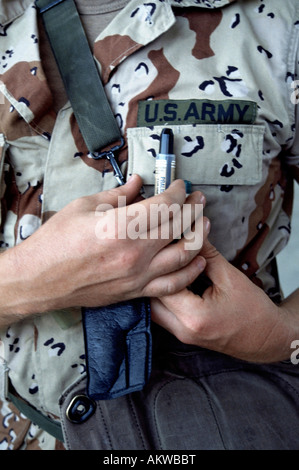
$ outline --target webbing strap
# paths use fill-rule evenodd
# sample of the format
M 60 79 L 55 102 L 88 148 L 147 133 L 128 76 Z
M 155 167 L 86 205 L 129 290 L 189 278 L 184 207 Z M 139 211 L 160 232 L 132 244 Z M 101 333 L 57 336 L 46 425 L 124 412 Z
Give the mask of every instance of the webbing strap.
M 121 132 L 111 109 L 106 95 L 82 25 L 73 0 L 36 0 L 36 5 L 41 13 L 46 31 L 50 42 L 70 101 L 81 132 L 88 149 L 92 153 L 97 152 L 110 144 L 121 141 Z
M 53 421 L 52 419 L 45 416 L 33 407 L 9 392 L 8 394 L 8 398 L 16 407 L 19 411 L 23 414 L 31 421 L 53 436 L 57 439 L 62 442 L 64 441 L 61 425 Z

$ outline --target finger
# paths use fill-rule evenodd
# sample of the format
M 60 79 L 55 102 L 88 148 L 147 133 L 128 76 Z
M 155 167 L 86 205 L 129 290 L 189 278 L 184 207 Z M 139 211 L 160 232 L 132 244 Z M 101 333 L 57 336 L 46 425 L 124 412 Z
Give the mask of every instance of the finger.
M 185 183 L 181 180 L 175 180 L 164 193 L 142 200 L 144 201 L 136 203 L 136 208 L 140 211 L 145 209 L 148 216 L 146 221 L 148 225 L 149 229 L 167 222 L 175 216 L 180 210 L 184 204 L 201 204 L 205 199 L 203 195 L 199 191 L 193 192 L 186 202 Z M 134 203 L 130 208 L 131 213 L 135 210 Z
M 172 334 L 183 343 L 188 344 L 198 344 L 200 338 L 195 328 L 196 333 L 194 336 L 194 326 L 196 329 L 201 312 L 200 306 L 196 304 L 192 305 L 195 296 L 186 289 L 185 289 L 175 295 L 167 296 L 162 299 L 152 298 L 151 301 L 151 317 L 152 321 L 159 325 Z M 180 309 L 177 308 L 177 302 L 180 306 Z M 192 317 L 186 320 L 186 316 Z
M 226 285 L 228 278 L 228 274 L 232 269 L 236 270 L 220 253 L 209 241 L 210 240 L 206 239 L 203 244 L 201 255 L 207 260 L 207 264 L 205 272 L 208 277 L 215 285 L 222 286 Z
M 181 325 L 179 321 L 172 311 L 167 308 L 158 298 L 151 298 L 151 317 L 152 321 L 159 325 L 174 335 L 174 332 L 180 329 Z
M 173 204 L 170 206 L 163 204 L 157 205 L 153 203 L 150 207 L 150 222 L 146 239 L 153 240 L 152 244 L 159 248 L 164 248 L 170 241 L 180 239 L 184 233 L 185 241 L 188 242 L 186 249 L 191 250 L 193 249 L 198 251 L 201 247 L 202 243 L 203 227 L 203 216 L 202 212 L 205 204 L 205 196 L 198 191 L 193 193 L 182 207 L 178 204 Z M 160 245 L 154 240 L 161 240 Z M 193 226 L 193 231 L 190 230 Z
M 162 237 L 158 235 L 152 237 L 145 234 L 152 229 L 150 228 L 160 226 L 161 221 L 167 223 L 173 217 L 173 213 L 179 212 L 185 198 L 185 185 L 180 181 L 174 183 L 174 187 L 163 196 L 164 193 L 160 195 L 133 203 L 141 187 L 142 181 L 138 175 L 132 175 L 125 185 L 115 189 L 106 191 L 100 194 L 99 199 L 97 199 L 97 195 L 94 196 L 94 201 L 98 203 L 96 210 L 98 214 L 106 212 L 110 209 L 117 208 L 117 215 L 116 220 L 119 230 L 122 235 L 127 232 L 127 237 L 134 240 L 138 238 L 156 239 Z M 168 236 L 168 241 L 172 236 Z M 138 235 L 136 232 L 138 228 Z
M 169 230 L 170 221 L 178 212 L 179 214 L 186 197 L 184 186 L 181 181 L 178 180 L 173 183 L 172 187 L 167 189 L 164 193 L 132 204 L 118 209 L 118 219 L 134 230 L 134 225 L 137 227 L 141 238 L 145 238 L 154 240 L 161 239 L 161 231 L 156 232 L 156 229 L 165 223 L 165 229 Z M 165 238 L 170 239 L 169 231 L 168 234 Z M 151 233 L 151 231 L 155 231 L 155 233 Z M 166 233 L 164 229 L 163 234 Z
M 144 289 L 144 295 L 150 297 L 160 297 L 172 295 L 180 291 L 192 283 L 203 271 L 205 269 L 206 263 L 205 259 L 201 256 L 196 256 L 189 264 L 181 269 L 165 275 L 157 277 L 148 283 Z
M 199 191 L 194 193 L 188 200 L 186 204 L 181 204 L 185 199 L 185 187 L 180 180 L 177 185 L 174 184 L 173 188 L 177 187 L 184 192 L 183 197 L 177 197 L 179 191 L 175 191 L 172 195 L 163 198 L 161 195 L 117 209 L 117 225 L 122 238 L 125 236 L 130 239 L 143 244 L 152 250 L 152 258 L 162 248 L 169 244 L 175 238 L 180 237 L 181 233 L 190 228 L 198 216 L 198 212 L 202 210 L 205 198 Z M 147 241 L 146 245 L 144 242 L 145 238 Z M 176 200 L 178 202 L 171 202 Z
M 170 206 L 163 205 L 151 206 L 151 224 L 149 228 L 150 236 L 152 231 L 156 231 L 159 225 L 159 230 L 162 234 L 169 231 L 170 237 L 175 238 L 180 238 L 183 233 L 189 232 L 195 221 L 202 218 L 203 209 L 205 204 L 205 196 L 199 191 L 192 194 L 181 207 L 177 204 L 173 204 Z M 152 223 L 156 220 L 156 223 Z
M 191 227 L 184 231 L 183 236 L 185 250 L 194 251 L 199 252 L 202 248 L 204 243 L 207 239 L 210 229 L 211 225 L 209 219 L 202 214 L 199 218 L 196 214 L 194 223 Z
M 175 319 L 179 322 L 178 324 L 182 326 L 182 321 L 189 319 L 191 320 L 196 317 L 199 318 L 203 313 L 204 306 L 204 302 L 202 298 L 198 296 L 188 289 L 187 288 L 180 291 L 174 295 L 165 295 L 159 299 L 160 304 L 157 304 L 161 307 L 155 314 L 156 316 L 160 316 L 160 310 L 169 311 Z
M 202 247 L 203 241 L 207 239 L 210 229 L 210 221 L 204 216 L 200 228 L 196 227 L 199 233 L 193 240 L 187 240 L 183 237 L 175 243 L 170 244 L 163 249 L 159 251 L 153 259 L 149 267 L 154 275 L 159 275 L 169 273 L 180 269 L 190 263 L 192 260 L 198 253 Z
M 104 208 L 105 204 L 109 209 L 109 206 L 116 207 L 122 207 L 132 203 L 139 193 L 142 186 L 142 180 L 140 176 L 134 173 L 124 185 L 108 190 L 104 191 L 88 197 L 91 206 L 94 211 L 96 207 L 99 212 L 101 209 L 101 204 Z
M 170 205 L 177 202 L 181 207 L 186 200 L 186 191 L 184 181 L 179 179 L 172 182 L 171 184 L 164 192 L 146 199 L 144 201 L 145 206 L 149 206 L 152 204 L 165 204 Z

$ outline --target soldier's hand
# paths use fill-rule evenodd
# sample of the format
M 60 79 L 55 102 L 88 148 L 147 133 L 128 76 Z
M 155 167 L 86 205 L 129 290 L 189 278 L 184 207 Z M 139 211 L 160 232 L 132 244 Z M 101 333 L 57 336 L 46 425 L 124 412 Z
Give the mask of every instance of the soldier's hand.
M 177 294 L 151 300 L 153 320 L 168 330 L 184 343 L 191 344 L 221 352 L 247 361 L 260 362 L 272 362 L 289 359 L 291 351 L 291 341 L 299 337 L 299 320 L 298 316 L 299 300 L 299 290 L 288 300 L 280 306 L 275 305 L 266 294 L 242 273 L 228 262 L 209 242 L 205 241 L 201 253 L 205 258 L 207 263 L 205 272 L 213 284 L 205 290 L 202 296 L 196 295 L 186 288 Z
M 203 241 L 194 243 L 188 239 L 181 238 L 176 244 L 171 241 L 180 235 L 180 225 L 183 215 L 183 208 L 186 204 L 191 209 L 189 225 L 193 225 L 196 217 L 196 207 L 204 202 L 202 193 L 196 192 L 186 199 L 184 183 L 176 180 L 163 194 L 133 204 L 139 193 L 142 182 L 139 176 L 134 176 L 125 186 L 75 200 L 53 216 L 30 237 L 18 246 L 1 255 L 0 272 L 2 267 L 6 265 L 6 289 L 0 307 L 6 302 L 6 311 L 27 314 L 72 306 L 97 306 L 110 304 L 122 300 L 144 296 L 161 296 L 178 292 L 191 283 L 205 267 L 205 260 L 198 255 Z M 151 221 L 151 209 L 153 204 L 162 205 L 167 209 L 171 206 L 176 209 L 175 215 L 169 212 L 170 220 L 162 221 L 161 216 Z M 13 298 L 18 291 L 18 301 Z M 8 285 L 15 286 L 15 293 Z M 137 219 L 139 226 L 133 229 Z M 142 213 L 144 218 L 135 216 Z M 138 237 L 134 236 L 138 228 Z M 164 229 L 169 227 L 169 234 Z M 122 207 L 118 207 L 120 200 Z

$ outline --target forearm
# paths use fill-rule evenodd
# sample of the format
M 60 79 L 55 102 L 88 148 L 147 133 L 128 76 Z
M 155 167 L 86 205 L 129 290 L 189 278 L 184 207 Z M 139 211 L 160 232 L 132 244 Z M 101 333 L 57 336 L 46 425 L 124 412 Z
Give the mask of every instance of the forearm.
M 39 307 L 35 299 L 34 292 L 30 289 L 28 281 L 30 274 L 30 266 L 28 265 L 26 270 L 22 269 L 17 247 L 8 250 L 0 255 L 0 327 L 16 322 L 25 318 L 29 315 L 38 311 Z

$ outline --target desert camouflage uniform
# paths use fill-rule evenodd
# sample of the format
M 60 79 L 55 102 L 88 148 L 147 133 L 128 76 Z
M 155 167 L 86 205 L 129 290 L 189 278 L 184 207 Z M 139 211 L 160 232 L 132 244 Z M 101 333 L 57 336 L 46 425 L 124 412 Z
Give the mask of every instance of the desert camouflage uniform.
M 292 167 L 299 165 L 299 125 L 296 116 L 296 98 L 293 84 L 298 72 L 299 50 L 299 3 L 295 0 L 174 0 L 145 2 L 132 0 L 94 42 L 94 53 L 108 97 L 127 144 L 118 157 L 123 174 L 139 173 L 143 178 L 146 196 L 153 194 L 155 156 L 158 152 L 160 131 L 166 124 L 174 130 L 177 161 L 177 176 L 191 181 L 194 189 L 201 189 L 207 197 L 206 215 L 210 218 L 212 228 L 210 238 L 221 253 L 275 300 L 279 301 L 280 293 L 274 260 L 289 238 L 292 200 Z M 118 186 L 108 160 L 94 161 L 88 154 L 69 102 L 56 114 L 52 108 L 51 94 L 40 62 L 36 8 L 32 0 L 12 1 L 1 0 L 0 5 L 0 100 L 0 132 L 1 222 L 0 245 L 2 250 L 8 249 L 31 235 L 39 226 L 73 199 Z M 85 357 L 80 308 L 29 318 L 1 332 L 1 358 L 16 392 L 47 416 L 59 421 L 59 398 L 65 389 L 85 374 Z M 3 424 L 11 436 L 19 434 L 15 423 L 19 422 L 4 404 L 1 413 L 4 417 Z M 13 439 L 2 438 L 0 446 L 14 447 Z M 49 448 L 49 439 L 42 437 L 38 440 L 41 448 Z

